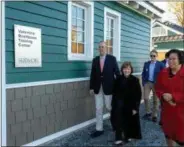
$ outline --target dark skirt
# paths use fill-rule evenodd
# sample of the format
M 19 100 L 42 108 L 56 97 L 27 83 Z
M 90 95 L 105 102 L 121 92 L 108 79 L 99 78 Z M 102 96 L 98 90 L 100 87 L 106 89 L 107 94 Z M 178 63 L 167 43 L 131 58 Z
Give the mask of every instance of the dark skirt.
M 131 111 L 129 107 L 126 108 L 122 100 L 117 100 L 113 102 L 112 101 L 112 105 L 111 118 L 110 118 L 112 126 L 114 131 L 122 131 L 124 134 L 125 138 L 140 139 L 142 138 L 141 131 L 140 123 L 139 112 L 138 112 L 134 115 L 132 115 L 132 109 Z

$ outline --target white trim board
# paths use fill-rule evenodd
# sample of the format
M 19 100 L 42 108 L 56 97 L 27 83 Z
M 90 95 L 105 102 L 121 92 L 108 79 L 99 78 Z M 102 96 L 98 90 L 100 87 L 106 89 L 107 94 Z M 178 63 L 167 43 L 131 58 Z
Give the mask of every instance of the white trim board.
M 6 84 L 6 89 L 19 88 L 24 87 L 39 86 L 43 85 L 56 84 L 64 83 L 77 82 L 90 80 L 90 78 L 88 77 L 83 77 L 85 78 L 80 78 L 66 79 L 56 80 L 44 81 L 32 82 L 22 83 L 10 84 Z M 134 73 L 132 74 L 136 76 L 141 75 L 141 73 Z
M 24 146 L 37 146 L 48 142 L 59 137 L 61 137 L 70 133 L 78 130 L 88 126 L 96 122 L 96 121 L 95 117 L 94 119 L 92 119 L 88 121 L 82 123 L 69 128 L 64 130 L 50 135 L 37 140 L 27 144 L 23 145 Z M 108 113 L 104 115 L 103 118 L 104 119 L 108 119 L 110 116 L 110 114 Z
M 172 30 L 171 31 L 176 33 L 177 34 L 182 34 L 182 33 L 167 26 L 159 22 L 154 22 L 152 27 L 156 26 L 154 25 L 159 25 L 168 30 Z
M 68 45 L 67 51 L 68 53 L 68 60 L 77 60 L 88 61 L 92 61 L 94 52 L 94 17 L 94 3 L 92 2 L 80 1 L 82 2 L 76 2 L 68 1 L 68 43 L 67 41 Z M 85 26 L 84 43 L 84 54 L 72 53 L 71 47 L 72 48 L 71 44 L 72 40 L 71 38 L 72 26 L 72 5 L 83 8 L 85 11 Z
M 113 39 L 113 54 L 117 59 L 117 61 L 120 61 L 120 56 L 121 40 L 121 13 L 118 13 L 120 12 L 114 10 L 107 7 L 104 7 L 104 40 L 106 43 L 106 37 L 107 27 L 107 23 L 106 21 L 108 16 L 112 17 L 114 20 L 114 24 L 115 22 L 114 27 L 116 29 L 113 29 L 117 32 L 113 32 L 114 36 L 113 37 L 117 39 Z
M 2 81 L 2 97 L 1 106 L 2 110 L 1 114 L 2 118 L 2 122 L 1 126 L 2 130 L 1 134 L 2 140 L 2 144 L 0 145 L 5 146 L 7 145 L 7 129 L 6 125 L 7 127 L 6 116 L 6 89 L 5 85 L 6 81 L 6 71 L 5 73 L 6 69 L 5 62 L 6 61 L 5 56 L 5 1 L 2 1 L 1 4 L 1 12 L 2 20 L 1 24 L 2 36 L 1 40 L 2 44 L 2 66 L 1 64 L 2 68 L 2 73 L 1 71 L 2 75 L 1 77 Z

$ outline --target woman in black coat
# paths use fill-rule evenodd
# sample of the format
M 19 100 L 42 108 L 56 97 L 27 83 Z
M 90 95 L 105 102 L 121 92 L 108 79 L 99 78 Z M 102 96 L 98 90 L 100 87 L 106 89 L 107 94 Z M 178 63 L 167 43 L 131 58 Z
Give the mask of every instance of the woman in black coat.
M 126 143 L 127 142 L 131 140 L 129 139 L 140 139 L 142 138 L 140 124 L 139 113 L 139 109 L 141 98 L 141 87 L 139 81 L 139 79 L 132 75 L 133 70 L 132 66 L 130 62 L 124 62 L 121 69 L 122 74 L 116 81 L 115 86 L 112 103 L 111 120 L 112 126 L 115 132 L 115 137 L 116 139 L 115 144 L 121 144 L 123 139 L 122 138 L 122 133 L 124 133 L 124 138 Z

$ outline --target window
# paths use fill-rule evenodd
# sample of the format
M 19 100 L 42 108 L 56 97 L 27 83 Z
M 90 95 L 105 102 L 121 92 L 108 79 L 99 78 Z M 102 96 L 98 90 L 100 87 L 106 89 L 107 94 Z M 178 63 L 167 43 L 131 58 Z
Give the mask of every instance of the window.
M 120 61 L 120 47 L 121 43 L 120 45 L 121 31 L 121 14 L 115 11 L 108 8 L 105 8 L 104 11 L 104 39 L 106 43 L 107 47 L 107 53 L 116 56 L 117 60 Z
M 93 24 L 93 12 L 94 8 L 93 7 L 93 2 L 68 2 L 68 59 L 71 60 L 92 60 L 93 56 L 93 29 L 94 31 Z
M 152 33 L 152 37 L 166 36 L 167 36 L 167 30 L 165 28 L 158 26 L 160 27 L 155 27 L 151 30 L 154 31 Z

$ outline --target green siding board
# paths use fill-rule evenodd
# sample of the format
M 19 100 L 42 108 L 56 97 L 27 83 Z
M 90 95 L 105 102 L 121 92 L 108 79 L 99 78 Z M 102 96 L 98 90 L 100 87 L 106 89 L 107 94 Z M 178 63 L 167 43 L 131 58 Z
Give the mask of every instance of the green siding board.
M 14 31 L 14 24 L 25 25 L 23 26 L 33 27 L 40 28 L 42 30 L 42 34 L 47 35 L 61 37 L 66 37 L 67 35 L 67 30 L 65 29 L 60 29 L 52 27 L 49 27 L 45 26 L 32 23 L 28 23 L 23 21 L 12 20 L 10 19 L 6 19 L 6 29 Z
M 180 49 L 184 49 L 184 41 L 176 41 L 172 42 L 166 42 L 160 43 L 156 43 L 154 44 L 158 46 L 155 48 L 160 49 L 171 49 L 175 48 Z
M 149 25 L 151 24 L 146 24 L 140 20 L 136 21 L 138 19 L 132 18 L 134 17 L 129 16 L 126 14 L 121 13 L 122 17 L 120 18 L 122 18 L 122 22 L 127 21 L 133 23 L 142 27 L 145 28 L 149 29 L 151 27 Z
M 94 21 L 94 22 L 98 23 L 102 23 L 104 21 L 104 17 L 100 17 L 96 15 Z
M 121 31 L 121 34 L 122 32 L 124 36 L 133 38 L 144 42 L 144 41 L 148 42 L 150 39 L 147 37 L 145 37 L 135 34 L 132 36 L 132 33 L 127 32 L 129 31 L 123 31 L 125 32 Z
M 54 45 L 42 44 L 42 53 L 51 53 L 55 54 L 53 53 L 67 54 L 67 47 L 65 46 L 58 46 Z M 14 51 L 14 41 L 10 40 L 6 40 L 6 51 Z
M 135 38 L 123 36 L 121 39 L 122 42 L 130 42 L 134 43 L 145 46 L 149 46 L 149 42 L 144 41 L 140 40 L 136 40 Z
M 133 27 L 125 25 L 121 25 L 121 30 L 128 31 L 133 32 L 131 33 L 135 32 L 135 33 L 140 35 L 141 37 L 142 35 L 145 36 L 149 37 L 150 35 L 150 33 L 146 32 L 144 32 L 135 28 L 132 26 Z
M 31 3 L 25 2 L 26 3 L 18 2 L 7 2 L 7 8 L 12 8 L 18 10 L 20 10 L 34 14 L 47 17 L 56 19 L 61 20 L 62 20 L 66 21 L 67 19 L 67 15 L 66 13 L 57 11 L 43 7 L 41 7 L 37 5 Z M 32 11 L 33 10 L 35 11 Z
M 148 51 L 148 49 L 149 51 L 148 46 L 142 46 L 138 44 L 129 42 L 121 42 L 121 48 L 125 49 L 128 48 L 136 48 L 140 50 L 143 49 L 144 51 L 144 49 Z
M 98 30 L 102 30 L 103 32 L 104 28 L 104 25 L 102 23 L 98 23 L 94 22 L 94 28 L 98 28 Z
M 131 48 L 125 47 L 127 48 L 123 48 L 121 49 L 121 53 L 128 53 L 135 54 L 136 53 L 136 55 L 143 54 L 147 55 L 149 53 L 148 49 L 143 49 Z M 137 52 L 138 50 L 139 52 L 138 54 Z
M 128 57 L 133 58 L 138 58 L 136 57 L 142 58 L 146 58 L 144 57 L 148 54 L 135 53 L 131 53 L 123 52 L 121 54 L 122 59 L 123 57 L 130 58 Z
M 49 8 L 53 10 L 56 10 L 62 12 L 67 12 L 67 4 L 65 3 L 60 3 L 52 1 L 53 2 L 49 1 L 43 1 L 45 2 L 37 1 L 32 2 L 34 1 L 29 2 L 35 4 L 42 6 L 43 7 Z
M 21 73 L 25 72 L 24 73 L 28 71 L 31 72 L 46 72 L 50 71 L 50 72 L 54 71 L 58 71 L 73 70 L 90 70 L 91 68 L 91 63 L 81 63 L 77 62 L 71 63 L 67 62 L 69 63 L 43 63 L 43 67 L 39 68 L 31 68 L 27 69 L 25 68 L 15 68 L 15 64 L 13 63 L 7 63 L 7 69 L 5 69 L 9 72 L 7 73 Z
M 149 28 L 141 27 L 137 24 L 127 21 L 124 20 L 123 22 L 123 19 L 121 25 L 124 26 L 124 25 L 135 28 L 141 31 L 148 33 L 150 33 L 150 32 Z
M 95 36 L 103 37 L 104 35 L 103 34 L 104 32 L 100 30 L 95 30 L 94 33 Z
M 35 72 L 21 73 L 17 73 L 9 74 L 9 72 L 6 76 L 6 79 L 8 79 L 9 83 L 21 83 L 33 81 L 37 81 L 54 80 L 65 79 L 69 78 L 73 79 L 71 78 L 89 77 L 90 71 L 91 70 L 79 71 L 73 71 L 69 70 L 71 71 L 60 71 L 54 72 L 56 71 L 48 72 Z
M 34 22 L 45 25 L 52 26 L 58 28 L 65 28 L 66 30 L 67 26 L 67 22 L 65 21 L 58 20 L 42 16 L 37 15 L 30 13 L 18 10 L 13 9 L 11 8 L 7 8 L 6 6 L 5 12 L 6 18 L 10 18 L 18 20 L 22 20 L 22 21 L 26 20 L 28 22 Z M 13 14 L 15 15 L 12 15 Z
M 54 62 L 57 63 L 55 62 L 60 63 L 68 61 L 67 60 L 67 55 L 65 54 L 53 54 L 46 53 L 42 54 L 42 62 Z M 14 57 L 14 52 L 6 52 L 6 61 L 9 62 L 15 62 Z
M 15 6 L 12 1 L 6 4 L 6 60 L 7 83 L 16 83 L 37 81 L 52 80 L 71 78 L 85 77 L 89 77 L 90 73 L 91 66 L 91 62 L 81 61 L 68 61 L 67 56 L 67 24 L 68 2 L 58 2 L 54 1 L 50 2 L 38 1 L 18 2 Z M 94 56 L 99 55 L 98 46 L 100 41 L 104 40 L 104 7 L 108 7 L 121 13 L 121 60 L 118 64 L 120 67 L 123 61 L 131 61 L 134 68 L 134 72 L 141 72 L 144 62 L 149 59 L 150 33 L 150 20 L 145 17 L 130 10 L 123 6 L 121 6 L 115 2 L 101 2 L 95 1 L 94 4 Z M 14 24 L 24 25 L 27 26 L 41 28 L 42 30 L 42 68 L 15 68 L 14 64 L 14 45 L 13 36 Z M 30 6 L 36 10 L 33 13 L 31 9 L 26 9 Z

